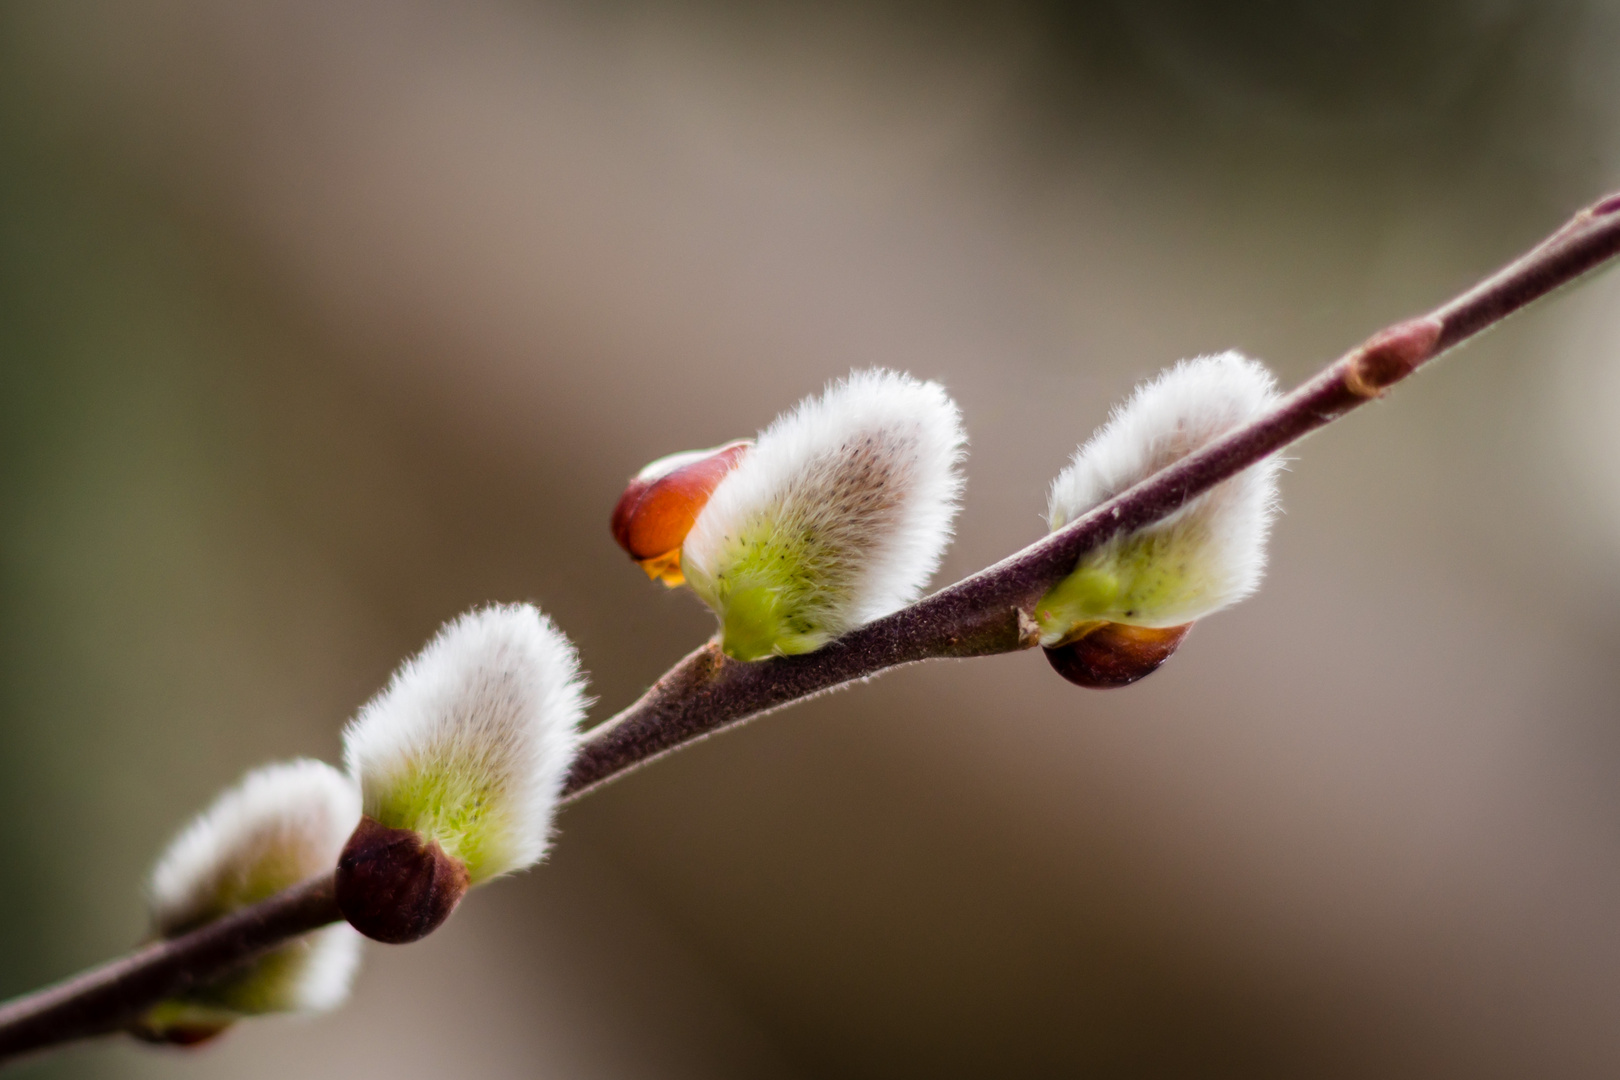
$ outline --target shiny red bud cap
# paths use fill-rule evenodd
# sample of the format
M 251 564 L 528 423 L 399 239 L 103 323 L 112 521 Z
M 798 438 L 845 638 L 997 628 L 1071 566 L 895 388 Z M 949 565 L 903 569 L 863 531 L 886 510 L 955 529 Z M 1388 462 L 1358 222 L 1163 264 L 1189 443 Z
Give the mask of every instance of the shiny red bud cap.
M 651 463 L 630 481 L 612 513 L 611 527 L 615 540 L 651 575 L 672 584 L 680 584 L 679 553 L 683 542 L 717 485 L 753 446 L 752 440 L 740 440 L 712 449 L 674 454 Z

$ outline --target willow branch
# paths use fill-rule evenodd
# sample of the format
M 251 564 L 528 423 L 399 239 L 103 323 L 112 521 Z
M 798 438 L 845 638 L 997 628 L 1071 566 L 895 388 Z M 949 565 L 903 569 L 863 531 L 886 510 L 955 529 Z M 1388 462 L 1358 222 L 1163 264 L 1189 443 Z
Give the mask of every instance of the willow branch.
M 814 653 L 745 663 L 728 659 L 711 643 L 686 657 L 636 702 L 592 731 L 567 780 L 566 797 L 575 798 L 674 749 L 777 708 L 908 663 L 1010 652 L 1037 644 L 1029 614 L 1041 596 L 1071 572 L 1081 557 L 1114 537 L 1158 521 L 1217 484 L 1375 398 L 1423 364 L 1620 253 L 1620 193 L 1587 208 L 1541 244 L 1471 290 L 1430 313 L 1381 331 L 1281 400 L 1273 409 L 1159 472 L 1029 547 L 907 608 L 863 626 Z
M 1037 543 L 911 606 L 862 627 L 814 653 L 747 663 L 725 658 L 712 641 L 684 658 L 633 704 L 589 733 L 564 786 L 564 800 L 572 801 L 675 749 L 776 709 L 906 664 L 932 659 L 984 656 L 1030 648 L 1038 643 L 1030 613 L 1041 596 L 1071 572 L 1081 557 L 1116 536 L 1153 523 L 1224 480 L 1368 402 L 1442 353 L 1620 254 L 1620 193 L 1583 210 L 1547 240 L 1465 294 L 1426 315 L 1391 326 L 1342 357 L 1260 416 L 1154 475 Z M 123 1029 L 154 1005 L 191 987 L 209 984 L 278 945 L 339 919 L 330 873 L 182 936 L 155 943 L 118 960 L 0 1007 L 0 1061 L 42 1047 Z
M 47 1046 L 121 1030 L 155 1004 L 197 985 L 205 985 L 280 944 L 341 919 L 334 897 L 333 876 L 329 874 L 309 881 L 173 939 L 157 941 L 126 956 L 0 1007 L 0 1062 Z

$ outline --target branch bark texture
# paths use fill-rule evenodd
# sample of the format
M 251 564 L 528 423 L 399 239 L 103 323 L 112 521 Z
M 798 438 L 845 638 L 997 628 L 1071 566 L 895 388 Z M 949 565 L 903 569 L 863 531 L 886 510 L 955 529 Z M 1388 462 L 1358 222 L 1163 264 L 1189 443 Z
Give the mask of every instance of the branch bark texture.
M 806 655 L 748 662 L 727 659 L 712 642 L 689 654 L 631 706 L 589 732 L 564 787 L 564 801 L 574 800 L 674 749 L 786 705 L 899 666 L 929 659 L 983 656 L 1029 648 L 1037 644 L 1029 614 L 1044 593 L 1071 572 L 1081 557 L 1112 538 L 1160 520 L 1208 489 L 1375 398 L 1428 361 L 1620 254 L 1620 193 L 1583 210 L 1548 239 L 1474 288 L 1430 313 L 1389 327 L 1339 359 L 1262 415 L 999 563 Z M 121 1030 L 155 1004 L 185 989 L 220 978 L 279 944 L 339 919 L 330 873 L 180 937 L 155 943 L 118 960 L 0 1007 L 0 1062 L 50 1045 Z

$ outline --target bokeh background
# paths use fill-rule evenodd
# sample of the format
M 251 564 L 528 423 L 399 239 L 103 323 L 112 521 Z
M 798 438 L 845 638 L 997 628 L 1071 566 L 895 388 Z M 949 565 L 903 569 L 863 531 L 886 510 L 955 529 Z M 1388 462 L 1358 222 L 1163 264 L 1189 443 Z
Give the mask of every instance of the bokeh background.
M 166 837 L 249 766 L 294 754 L 337 758 L 339 726 L 444 619 L 485 600 L 538 600 L 579 643 L 605 718 L 709 632 L 692 598 L 653 587 L 610 543 L 606 518 L 626 476 L 652 457 L 749 433 L 851 366 L 883 364 L 944 381 L 963 405 L 973 444 L 965 509 L 943 582 L 1037 538 L 1046 482 L 1131 385 L 1176 358 L 1236 346 L 1265 358 L 1290 385 L 1376 328 L 1450 297 L 1620 181 L 1620 10 L 1602 0 L 1115 0 L 1050 5 L 287 0 L 266 2 L 13 0 L 0 11 L 0 996 L 19 992 L 121 951 L 144 933 L 141 879 Z M 547 865 L 474 895 L 443 932 L 413 948 L 372 947 L 352 1005 L 330 1018 L 257 1022 L 192 1055 L 106 1042 L 19 1068 L 18 1077 L 415 1078 L 1617 1076 L 1620 1060 L 1620 273 L 1548 301 L 1296 450 L 1264 592 L 1200 627 L 1170 666 L 1124 693 L 1080 692 L 1028 655 L 907 669 L 694 747 L 569 809 Z

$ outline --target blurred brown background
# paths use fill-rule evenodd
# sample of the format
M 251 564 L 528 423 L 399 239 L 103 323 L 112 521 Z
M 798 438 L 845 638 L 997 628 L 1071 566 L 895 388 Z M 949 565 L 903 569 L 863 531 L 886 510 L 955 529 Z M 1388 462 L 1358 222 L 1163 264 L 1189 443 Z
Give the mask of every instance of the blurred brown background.
M 336 759 L 340 724 L 441 621 L 483 600 L 536 599 L 578 642 L 606 717 L 709 631 L 698 604 L 650 585 L 611 544 L 605 521 L 625 477 L 651 457 L 748 433 L 852 365 L 884 364 L 943 380 L 963 405 L 973 443 L 966 508 L 943 582 L 1039 536 L 1046 482 L 1132 383 L 1179 357 L 1236 346 L 1265 358 L 1291 384 L 1374 329 L 1445 299 L 1620 182 L 1620 11 L 1599 0 L 892 5 L 616 3 L 16 0 L 0 8 L 0 822 L 0 996 L 122 951 L 144 931 L 140 886 L 151 857 L 186 817 L 253 764 L 302 753 Z M 412 949 L 372 948 L 352 1006 L 316 1022 L 263 1021 L 191 1056 L 107 1043 L 19 1069 L 30 1077 L 1499 1077 L 1620 1075 L 1620 274 L 1546 303 L 1296 451 L 1266 590 L 1200 628 L 1166 670 L 1125 693 L 1079 692 L 1030 655 L 906 670 L 693 748 L 568 810 L 549 864 L 473 896 L 444 932 Z

